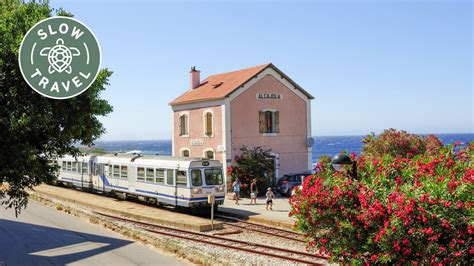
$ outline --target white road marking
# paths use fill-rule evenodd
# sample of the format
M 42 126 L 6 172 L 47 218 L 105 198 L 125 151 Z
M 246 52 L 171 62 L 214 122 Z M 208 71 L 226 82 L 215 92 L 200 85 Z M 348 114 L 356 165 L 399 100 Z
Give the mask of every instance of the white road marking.
M 69 234 L 62 234 L 65 236 L 74 238 L 85 239 L 82 237 L 77 235 Z
M 44 232 L 45 232 L 45 230 L 36 228 L 32 228 L 33 231 Z
M 84 243 L 75 244 L 58 248 L 51 249 L 37 252 L 31 253 L 28 255 L 33 255 L 47 257 L 51 257 L 62 256 L 77 253 L 83 252 L 87 251 L 104 247 L 109 245 L 108 243 L 86 242 L 82 242 Z

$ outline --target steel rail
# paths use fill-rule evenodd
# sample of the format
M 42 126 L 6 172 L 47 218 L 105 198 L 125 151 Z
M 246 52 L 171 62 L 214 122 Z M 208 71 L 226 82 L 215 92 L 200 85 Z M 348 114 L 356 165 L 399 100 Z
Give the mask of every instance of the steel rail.
M 236 244 L 245 245 L 279 251 L 319 259 L 327 259 L 326 257 L 319 255 L 286 249 L 272 246 L 232 239 L 216 236 L 180 229 L 164 226 L 142 222 L 129 219 L 106 214 L 98 212 L 93 212 L 96 214 L 114 219 L 149 227 L 159 228 L 163 230 L 169 230 L 182 233 L 229 242 Z M 324 265 L 322 264 L 311 261 L 265 252 L 226 244 L 218 243 L 202 239 L 198 239 L 186 236 L 174 234 L 168 232 L 158 231 L 143 227 L 143 229 L 150 232 L 169 236 L 204 243 L 217 246 L 239 250 L 262 255 L 308 264 L 313 265 Z
M 221 215 L 215 215 L 216 218 L 219 218 L 226 219 L 248 224 L 270 229 L 282 232 L 292 234 L 299 236 L 303 236 L 302 234 L 295 232 L 278 228 L 275 228 L 260 224 L 256 223 L 249 222 L 238 218 Z
M 289 236 L 281 235 L 277 234 L 273 234 L 270 232 L 253 228 L 247 227 L 226 222 L 222 222 L 226 225 L 227 225 L 240 228 L 247 230 L 253 231 L 265 234 L 274 236 L 291 240 L 300 242 L 305 243 L 305 241 L 301 239 L 296 238 Z
M 272 227 L 260 224 L 250 222 L 242 220 L 237 218 L 219 215 L 215 215 L 216 218 L 230 220 L 250 225 L 259 227 L 264 228 L 268 230 L 277 231 L 286 234 L 293 235 L 296 237 L 303 237 L 303 235 L 299 233 L 294 232 L 287 230 Z M 269 233 L 256 229 L 250 229 L 248 230 L 252 230 L 264 233 Z M 294 239 L 295 240 L 305 242 L 304 240 L 298 239 Z M 289 239 L 293 239 L 293 238 L 290 237 Z M 238 226 L 236 227 L 240 227 L 242 226 Z

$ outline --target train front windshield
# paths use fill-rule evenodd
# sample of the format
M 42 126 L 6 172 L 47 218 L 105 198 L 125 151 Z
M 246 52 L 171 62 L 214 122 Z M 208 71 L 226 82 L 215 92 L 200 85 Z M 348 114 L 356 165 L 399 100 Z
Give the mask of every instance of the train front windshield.
M 222 173 L 221 169 L 205 169 L 204 172 L 206 185 L 221 185 L 223 184 L 223 180 Z
M 195 187 L 199 187 L 204 185 L 204 179 L 205 181 L 205 185 L 209 186 L 216 185 L 222 185 L 223 181 L 222 170 L 217 168 L 209 168 L 207 169 L 195 169 L 191 170 L 191 178 L 192 186 Z

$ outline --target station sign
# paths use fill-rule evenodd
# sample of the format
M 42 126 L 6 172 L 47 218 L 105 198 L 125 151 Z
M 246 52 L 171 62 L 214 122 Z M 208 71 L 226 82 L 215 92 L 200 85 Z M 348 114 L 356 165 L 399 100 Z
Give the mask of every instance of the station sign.
M 282 94 L 272 93 L 257 93 L 256 95 L 256 99 L 259 100 L 281 100 L 283 99 L 283 95 Z
M 192 139 L 191 141 L 190 139 L 190 144 L 193 146 L 202 146 L 203 144 L 203 140 L 201 139 Z

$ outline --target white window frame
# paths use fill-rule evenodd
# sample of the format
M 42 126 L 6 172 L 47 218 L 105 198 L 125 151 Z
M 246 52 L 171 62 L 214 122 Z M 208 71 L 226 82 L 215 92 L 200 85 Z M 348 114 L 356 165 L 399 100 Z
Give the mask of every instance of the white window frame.
M 135 174 L 136 172 L 135 176 L 137 181 L 140 182 L 146 182 L 146 167 L 142 166 L 137 166 L 135 169 Z M 139 180 L 138 173 L 138 168 L 142 168 L 144 169 L 143 173 L 143 177 L 142 181 L 140 178 Z
M 180 157 L 184 157 L 183 154 L 183 152 L 187 150 L 189 153 L 189 157 L 187 158 L 192 157 L 191 154 L 191 149 L 187 148 L 188 147 L 184 147 L 180 149 Z
M 212 151 L 213 153 L 213 158 L 210 159 L 215 159 L 216 157 L 216 156 L 215 152 L 213 148 L 207 148 L 203 150 L 203 158 L 208 159 L 210 158 L 207 158 L 206 154 L 208 151 Z
M 179 137 L 180 137 L 184 138 L 189 137 L 190 127 L 190 119 L 189 112 L 181 112 L 178 117 L 178 133 Z M 187 134 L 181 135 L 181 117 L 183 116 L 186 115 L 186 120 L 185 122 L 187 126 Z
M 203 136 L 206 137 L 210 138 L 214 137 L 214 115 L 213 110 L 209 109 L 203 112 Z M 211 135 L 207 135 L 206 133 L 207 125 L 207 120 L 206 116 L 209 112 L 210 113 L 212 117 L 211 118 Z
M 275 120 L 274 115 L 275 117 L 275 112 L 279 111 L 278 110 L 271 108 L 265 108 L 260 110 L 261 112 L 265 112 L 269 111 L 272 112 L 273 120 L 272 118 L 273 125 L 271 126 L 275 129 L 276 128 L 275 124 Z M 276 136 L 279 134 L 275 132 L 270 132 L 272 133 L 259 133 L 262 134 L 264 136 Z

